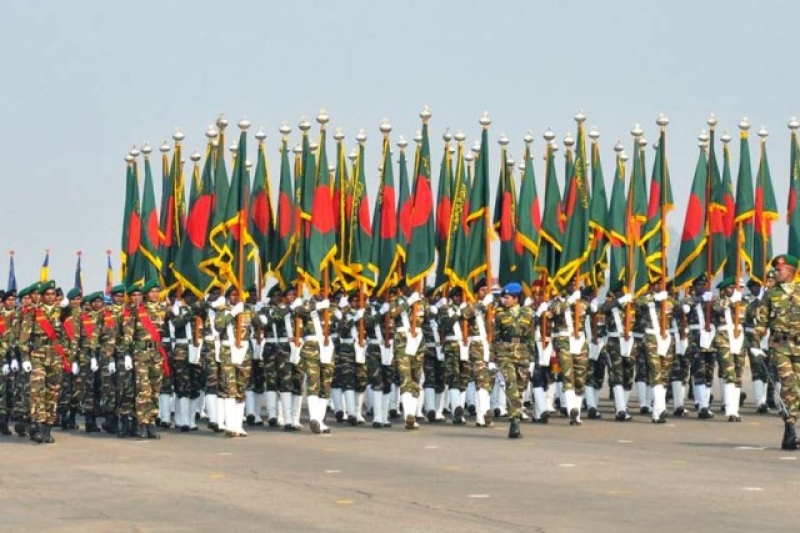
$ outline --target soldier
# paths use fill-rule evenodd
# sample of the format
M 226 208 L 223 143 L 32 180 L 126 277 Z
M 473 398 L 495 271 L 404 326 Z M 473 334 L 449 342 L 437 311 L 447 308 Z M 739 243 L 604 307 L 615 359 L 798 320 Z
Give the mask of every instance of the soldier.
M 540 278 L 531 284 L 530 308 L 535 311 L 535 342 L 536 342 L 531 380 L 533 401 L 533 414 L 532 423 L 540 423 L 545 424 L 549 422 L 550 413 L 547 404 L 547 394 L 550 388 L 550 358 L 553 352 L 552 340 L 550 334 L 550 319 L 546 312 L 549 306 L 543 299 L 543 282 Z
M 253 427 L 263 427 L 264 423 L 260 415 L 265 402 L 266 380 L 265 366 L 263 358 L 264 346 L 264 328 L 267 319 L 259 313 L 264 304 L 258 301 L 258 288 L 253 285 L 248 288 L 246 305 L 254 318 L 260 317 L 256 320 L 252 320 L 252 326 L 250 330 L 251 357 L 249 381 L 245 390 L 245 415 L 247 425 Z M 260 320 L 264 317 L 264 323 Z
M 511 282 L 504 287 L 502 293 L 502 307 L 497 309 L 494 319 L 494 339 L 490 361 L 495 361 L 503 375 L 506 386 L 506 394 L 508 405 L 508 415 L 510 419 L 509 438 L 522 438 L 519 423 L 521 419 L 522 403 L 521 393 L 519 386 L 529 365 L 531 345 L 535 342 L 533 314 L 529 308 L 520 306 L 521 286 L 517 283 Z
M 366 355 L 366 343 L 362 348 L 359 342 L 359 324 L 363 322 L 364 310 L 360 306 L 358 291 L 353 291 L 348 296 L 343 296 L 339 306 L 342 314 L 341 318 L 337 320 L 340 347 L 339 352 L 339 358 L 336 364 L 335 375 L 339 375 L 339 382 L 343 389 L 348 423 L 353 426 L 365 423 L 362 413 L 364 394 L 366 389 L 367 375 L 365 353 Z
M 638 320 L 642 323 L 644 336 L 638 348 L 646 360 L 647 376 L 647 386 L 653 393 L 652 423 L 666 423 L 666 387 L 673 365 L 674 347 L 669 329 L 669 323 L 676 311 L 676 303 L 664 289 L 660 282 L 650 282 L 649 291 L 636 299 L 635 305 Z M 663 337 L 661 331 L 661 313 L 664 313 L 666 324 Z
M 98 385 L 95 409 L 96 414 L 106 417 L 100 427 L 105 431 L 112 434 L 118 431 L 118 420 L 116 416 L 115 387 L 114 383 L 116 370 L 115 352 L 118 341 L 118 323 L 110 307 L 106 305 L 103 292 L 93 293 L 91 301 L 92 311 L 96 317 L 96 327 L 98 331 L 98 347 L 96 351 L 100 368 L 96 373 Z
M 191 292 L 183 293 L 182 298 L 176 298 L 171 308 L 168 320 L 169 337 L 173 343 L 172 356 L 170 364 L 171 376 L 175 394 L 175 427 L 184 433 L 196 429 L 194 406 L 190 403 L 199 396 L 199 392 L 193 391 L 193 375 L 199 368 L 199 356 L 195 362 L 190 362 L 189 351 L 189 344 L 195 341 L 195 316 L 197 297 Z
M 475 297 L 475 302 L 470 302 L 463 305 L 459 315 L 462 324 L 466 325 L 466 332 L 469 343 L 468 353 L 469 357 L 469 366 L 466 373 L 472 376 L 475 382 L 476 390 L 476 427 L 491 427 L 494 416 L 494 412 L 490 405 L 493 382 L 493 374 L 496 370 L 496 362 L 490 359 L 491 349 L 488 338 L 487 317 L 489 306 L 494 305 L 494 297 L 486 283 L 485 278 L 481 278 L 476 283 L 473 289 Z
M 588 360 L 588 345 L 583 331 L 579 327 L 579 335 L 575 337 L 575 323 L 579 315 L 584 317 L 588 310 L 588 306 L 581 298 L 581 292 L 577 290 L 576 279 L 571 279 L 567 286 L 565 293 L 551 302 L 549 311 L 553 317 L 554 335 L 554 344 L 563 376 L 563 385 L 566 407 L 570 420 L 570 425 L 581 425 L 580 414 L 583 398 Z
M 157 280 L 149 280 L 138 292 L 144 296 L 146 303 L 137 303 L 137 299 L 132 298 L 130 316 L 124 327 L 123 349 L 126 354 L 125 363 L 126 370 L 134 370 L 136 397 L 135 408 L 138 427 L 138 438 L 143 439 L 159 439 L 156 420 L 158 413 L 158 395 L 161 389 L 161 381 L 164 374 L 169 372 L 167 354 L 162 344 L 162 334 L 165 324 L 166 312 L 160 301 L 160 287 Z M 135 288 L 129 295 L 134 296 L 137 290 Z
M 61 317 L 67 341 L 64 347 L 71 362 L 65 369 L 62 375 L 58 413 L 58 417 L 62 430 L 74 430 L 79 429 L 76 418 L 80 405 L 80 394 L 83 383 L 78 360 L 80 349 L 82 301 L 82 292 L 78 287 L 70 289 L 61 304 L 62 310 Z
M 306 376 L 307 398 L 311 431 L 316 434 L 330 433 L 330 429 L 324 422 L 328 400 L 330 396 L 333 373 L 333 342 L 325 328 L 330 326 L 325 324 L 325 311 L 330 308 L 330 302 L 320 293 L 310 298 L 302 305 L 294 307 L 294 313 L 302 321 L 303 342 L 300 357 L 299 371 Z
M 694 398 L 698 405 L 698 417 L 702 419 L 709 419 L 715 417 L 710 408 L 710 401 L 715 355 L 713 344 L 714 332 L 713 325 L 709 322 L 711 317 L 706 315 L 706 307 L 713 301 L 713 294 L 707 288 L 707 280 L 705 274 L 696 278 L 693 283 L 691 294 L 684 299 L 683 310 L 688 317 L 689 329 L 687 355 L 691 356 L 694 393 Z
M 15 312 L 15 317 L 13 321 L 12 335 L 16 342 L 16 347 L 12 356 L 10 365 L 11 372 L 15 374 L 13 400 L 12 417 L 15 421 L 14 430 L 19 437 L 23 437 L 31 429 L 29 425 L 31 420 L 30 385 L 30 373 L 21 371 L 21 365 L 23 347 L 19 341 L 21 333 L 23 318 L 28 314 L 32 314 L 34 309 L 33 298 L 33 293 L 38 291 L 39 284 L 38 282 L 20 290 L 18 294 L 20 306 Z
M 800 337 L 797 333 L 797 325 L 800 321 L 800 286 L 795 281 L 795 273 L 798 267 L 798 258 L 787 254 L 774 257 L 771 263 L 775 271 L 776 285 L 765 294 L 762 304 L 757 313 L 756 325 L 750 347 L 750 353 L 755 357 L 762 360 L 767 356 L 760 346 L 760 341 L 769 332 L 770 355 L 777 370 L 781 384 L 781 399 L 785 407 L 785 425 L 781 448 L 785 450 L 797 450 L 800 446 L 795 428 L 800 401 L 798 393 L 798 374 L 800 374 Z
M 744 355 L 742 351 L 744 340 L 744 335 L 741 325 L 737 325 L 734 313 L 742 299 L 742 293 L 735 288 L 735 280 L 731 278 L 724 278 L 717 286 L 719 293 L 719 297 L 713 301 L 712 312 L 713 321 L 716 329 L 714 343 L 718 356 L 720 369 L 724 383 L 724 399 L 725 413 L 729 422 L 740 422 L 739 408 L 741 389 L 741 382 L 744 365 Z M 740 316 L 743 309 L 739 309 Z
M 66 340 L 60 316 L 61 310 L 56 302 L 56 287 L 53 281 L 40 284 L 39 291 L 42 303 L 23 315 L 19 340 L 19 345 L 22 351 L 22 367 L 25 372 L 30 374 L 30 390 L 31 420 L 34 427 L 31 433 L 31 439 L 38 443 L 53 443 L 54 439 L 51 435 L 51 428 L 55 421 L 62 375 L 68 365 L 65 348 Z
M 293 410 L 294 405 L 292 380 L 294 363 L 291 362 L 292 348 L 290 344 L 290 337 L 294 337 L 294 330 L 290 305 L 294 304 L 297 294 L 294 287 L 288 287 L 284 293 L 277 285 L 269 291 L 270 304 L 265 309 L 269 316 L 266 326 L 265 365 L 267 398 L 268 424 L 273 427 L 279 424 L 279 418 L 283 419 L 284 429 L 288 431 L 295 430 Z M 278 411 L 278 395 L 280 399 L 280 406 L 281 412 Z M 298 398 L 302 401 L 302 396 L 298 394 Z M 300 405 L 298 403 L 298 421 Z
M 583 301 L 588 302 L 589 312 L 585 317 L 586 330 L 589 341 L 589 354 L 585 392 L 588 418 L 593 419 L 599 419 L 603 416 L 598 410 L 598 404 L 605 376 L 606 362 L 605 347 L 607 340 L 606 333 L 605 314 L 600 311 L 596 288 L 586 287 L 582 292 Z
M 373 392 L 373 422 L 372 427 L 376 429 L 392 427 L 389 418 L 389 400 L 392 386 L 394 353 L 393 346 L 393 322 L 389 314 L 390 305 L 386 296 L 381 296 L 380 305 L 377 309 L 373 306 L 365 315 L 365 328 L 369 340 L 366 355 L 367 360 L 368 382 Z
M 78 363 L 76 385 L 79 395 L 79 402 L 83 407 L 85 419 L 85 429 L 87 433 L 99 432 L 100 428 L 96 421 L 96 416 L 99 409 L 100 375 L 98 371 L 101 367 L 101 335 L 107 343 L 109 335 L 103 335 L 105 326 L 103 307 L 103 296 L 101 292 L 96 292 L 88 295 L 83 299 L 90 305 L 90 310 L 82 314 L 80 320 L 80 329 L 79 344 L 74 351 L 73 365 Z
M 118 346 L 115 365 L 108 370 L 116 376 L 115 393 L 115 408 L 118 421 L 117 437 L 121 438 L 138 435 L 138 426 L 134 418 L 136 395 L 132 353 L 124 341 L 125 328 L 132 319 L 132 315 L 141 303 L 142 299 L 141 288 L 133 285 L 127 288 L 123 285 L 119 285 L 112 288 L 112 303 L 110 311 L 116 321 L 115 329 Z M 130 300 L 127 306 L 122 292 L 128 295 Z
M 689 380 L 691 365 L 691 359 L 688 354 L 687 321 L 684 305 L 680 305 L 680 312 L 676 311 L 671 320 L 671 330 L 673 334 L 675 346 L 675 353 L 670 380 L 674 407 L 673 416 L 677 418 L 685 417 L 686 412 L 684 401 L 685 393 Z M 667 290 L 673 299 L 678 303 L 677 290 L 670 281 L 667 286 Z
M 216 301 L 224 304 L 224 300 L 220 301 L 221 288 L 213 287 L 209 292 L 198 312 L 202 315 L 203 342 L 201 352 L 201 358 L 205 367 L 205 401 L 208 418 L 208 428 L 215 432 L 224 432 L 224 400 L 219 394 L 219 357 L 220 345 L 219 336 L 214 326 L 216 311 L 213 305 Z
M 766 367 L 763 363 L 764 359 L 756 358 L 748 351 L 756 410 L 757 414 L 769 414 L 769 407 L 767 403 L 767 383 L 771 380 Z M 762 286 L 755 278 L 750 278 L 746 285 L 749 293 L 745 310 L 744 325 L 745 342 L 747 346 L 753 346 L 755 341 L 754 337 L 757 314 L 762 302 Z M 767 346 L 763 341 L 759 346 L 763 349 Z
M 156 417 L 156 425 L 164 429 L 171 428 L 172 416 L 177 406 L 177 400 L 175 393 L 174 382 L 172 372 L 167 375 L 163 375 L 160 388 L 158 395 L 158 414 Z M 166 313 L 164 327 L 162 331 L 162 340 L 161 345 L 167 356 L 167 366 L 172 370 L 174 363 L 174 339 L 172 335 L 172 330 L 169 326 L 169 313 Z M 171 288 L 167 294 L 166 309 L 170 309 L 174 303 L 177 295 L 176 288 Z
M 463 289 L 456 287 L 451 289 L 448 295 L 449 303 L 445 300 L 439 302 L 430 309 L 438 316 L 438 329 L 443 342 L 444 368 L 444 379 L 449 391 L 449 408 L 452 415 L 453 424 L 462 425 L 466 422 L 463 401 L 464 394 L 469 378 L 470 367 L 469 362 L 469 335 L 465 318 L 462 313 L 464 307 L 463 296 Z
M 0 435 L 9 436 L 11 432 L 8 426 L 13 394 L 13 376 L 11 372 L 12 348 L 15 344 L 14 331 L 13 331 L 16 301 L 16 290 L 0 291 L 3 306 L 0 310 L 0 364 L 2 371 L 0 378 Z
M 423 389 L 423 410 L 430 424 L 446 420 L 443 414 L 444 404 L 445 381 L 444 364 L 444 355 L 442 341 L 446 333 L 440 329 L 437 315 L 430 315 L 422 324 L 423 333 L 426 349 L 423 361 L 423 372 L 424 376 Z M 439 309 L 446 305 L 448 299 L 439 297 L 433 289 L 429 289 L 427 295 L 428 305 L 435 306 Z

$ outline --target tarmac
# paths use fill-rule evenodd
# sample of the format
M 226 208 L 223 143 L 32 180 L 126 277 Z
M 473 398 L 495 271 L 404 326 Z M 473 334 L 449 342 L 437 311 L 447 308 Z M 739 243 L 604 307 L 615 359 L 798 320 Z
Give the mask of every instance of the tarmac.
M 115 532 L 261 531 L 482 532 L 504 531 L 547 532 L 713 532 L 796 531 L 798 495 L 800 491 L 800 453 L 779 450 L 783 424 L 777 414 L 755 415 L 749 402 L 742 410 L 743 423 L 730 423 L 720 414 L 712 420 L 670 418 L 667 424 L 652 424 L 647 416 L 637 415 L 628 423 L 614 422 L 609 402 L 602 401 L 603 420 L 585 420 L 582 427 L 570 427 L 567 419 L 556 416 L 546 425 L 523 423 L 523 440 L 507 439 L 508 422 L 502 419 L 492 428 L 423 423 L 419 431 L 405 431 L 399 419 L 390 430 L 331 423 L 332 434 L 293 433 L 271 428 L 249 428 L 250 437 L 229 439 L 204 429 L 187 435 L 165 430 L 160 440 L 119 439 L 110 435 L 54 430 L 55 445 L 40 445 L 15 437 L 0 437 L 0 531 Z

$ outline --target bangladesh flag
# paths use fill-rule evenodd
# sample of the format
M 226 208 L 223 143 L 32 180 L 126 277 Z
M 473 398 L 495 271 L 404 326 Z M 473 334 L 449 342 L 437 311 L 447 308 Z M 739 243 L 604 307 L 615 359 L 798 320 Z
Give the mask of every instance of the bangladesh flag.
M 413 200 L 411 197 L 408 176 L 407 163 L 405 155 L 405 149 L 401 147 L 399 161 L 398 192 L 397 217 L 397 249 L 402 262 L 406 262 L 408 246 L 411 240 L 411 222 L 413 207 Z M 420 147 L 418 145 L 416 159 L 418 160 Z M 402 272 L 399 273 L 402 279 Z
M 365 151 L 364 142 L 359 142 L 359 150 L 356 162 L 356 169 L 354 175 L 354 185 L 352 189 L 352 200 L 350 232 L 348 243 L 349 256 L 348 263 L 350 272 L 360 285 L 364 285 L 371 289 L 375 283 L 375 278 L 370 275 L 370 268 L 371 250 L 373 235 L 370 214 L 365 172 Z
M 705 229 L 706 209 L 705 204 L 708 167 L 708 161 L 704 148 L 701 148 L 696 167 L 687 205 L 677 265 L 674 278 L 675 287 L 684 287 L 688 285 L 698 276 L 705 273 L 706 269 L 705 249 L 707 241 Z
M 178 280 L 174 273 L 174 263 L 184 237 L 186 218 L 185 191 L 185 183 L 182 160 L 182 152 L 180 142 L 176 141 L 172 162 L 170 165 L 165 150 L 162 156 L 162 183 L 164 187 L 162 191 L 161 232 L 160 231 L 161 245 L 162 276 L 166 290 L 171 290 L 177 286 Z
M 272 203 L 272 192 L 269 173 L 269 169 L 265 147 L 264 136 L 257 134 L 259 138 L 258 152 L 254 176 L 253 188 L 249 208 L 251 236 L 258 250 L 258 261 L 257 270 L 260 280 L 257 286 L 262 287 L 264 278 L 272 271 L 274 253 L 272 249 L 277 240 L 276 235 L 274 209 Z
M 298 211 L 295 202 L 295 191 L 293 186 L 289 155 L 288 138 L 284 133 L 281 144 L 281 158 L 275 238 L 272 244 L 272 256 L 271 261 L 273 272 L 282 290 L 295 283 L 297 275 L 296 254 L 296 227 Z
M 642 245 L 642 234 L 644 225 L 647 219 L 647 199 L 644 156 L 644 146 L 639 144 L 639 137 L 634 137 L 634 156 L 632 173 L 628 191 L 626 215 L 628 248 L 625 273 L 627 285 L 634 295 L 639 295 L 647 288 L 648 276 L 644 249 Z
M 452 156 L 451 158 L 449 140 L 446 140 L 440 169 L 438 186 L 436 216 L 435 224 L 436 232 L 435 244 L 438 257 L 434 287 L 438 290 L 442 290 L 450 282 L 446 273 L 448 262 L 449 249 L 451 242 L 450 236 L 453 188 Z
M 195 162 L 190 191 L 188 214 L 186 220 L 184 238 L 181 243 L 173 265 L 173 272 L 184 289 L 192 292 L 199 298 L 203 297 L 212 286 L 215 279 L 199 266 L 205 251 L 208 247 L 209 226 L 214 204 L 214 185 L 212 176 L 215 150 L 210 141 L 206 150 L 204 165 L 201 176 L 199 166 Z
M 627 260 L 628 235 L 625 174 L 625 164 L 619 150 L 616 157 L 615 173 L 613 182 L 607 226 L 609 234 L 610 254 L 610 276 L 611 284 L 620 281 L 625 282 L 625 275 Z
M 427 118 L 424 118 L 422 128 L 422 141 L 417 154 L 411 203 L 412 207 L 410 219 L 408 221 L 409 228 L 406 246 L 405 268 L 406 282 L 410 285 L 415 285 L 423 280 L 433 269 L 435 256 L 435 232 L 433 212 L 434 208 L 432 192 L 432 184 L 429 135 Z M 405 166 L 401 164 L 401 175 Z M 403 154 L 401 150 L 401 159 Z
M 209 225 L 208 245 L 203 249 L 203 256 L 199 264 L 202 270 L 213 279 L 213 285 L 223 288 L 226 282 L 221 273 L 222 262 L 225 251 L 226 223 L 228 219 L 227 206 L 227 201 L 230 191 L 230 186 L 225 161 L 224 130 L 221 129 L 218 142 L 213 152 L 213 168 L 214 198 Z
M 723 268 L 727 258 L 725 216 L 727 209 L 724 198 L 724 192 L 715 153 L 715 130 L 711 127 L 709 146 L 709 171 L 708 175 L 709 183 L 707 191 L 711 195 L 706 199 L 707 213 L 707 225 L 709 238 L 708 243 L 706 267 L 711 279 L 717 276 Z
M 487 249 L 489 244 L 489 179 L 488 126 L 483 126 L 481 136 L 480 151 L 476 160 L 473 180 L 469 195 L 468 209 L 466 213 L 466 233 L 467 241 L 464 271 L 468 273 L 467 277 L 472 283 L 487 275 L 488 263 Z M 466 287 L 469 299 L 473 297 L 471 284 Z M 491 280 L 487 278 L 487 283 L 491 285 Z
M 350 256 L 353 200 L 353 185 L 348 174 L 348 166 L 345 151 L 343 134 L 338 131 L 334 136 L 337 141 L 337 153 L 332 198 L 335 217 L 335 225 L 337 252 L 335 263 L 337 274 L 342 282 L 342 286 L 349 290 L 354 286 L 351 281 L 352 274 L 349 260 Z
M 598 289 L 605 284 L 605 272 L 608 267 L 608 230 L 606 226 L 608 218 L 608 205 L 603 173 L 600 158 L 599 144 L 596 138 L 592 141 L 592 175 L 591 198 L 589 210 L 590 244 L 591 252 L 589 270 L 589 285 Z
M 500 173 L 494 211 L 493 229 L 500 242 L 500 249 L 498 275 L 498 280 L 501 286 L 513 281 L 517 282 L 521 281 L 517 269 L 516 235 L 517 219 L 516 193 L 513 178 L 507 160 L 506 146 L 502 145 L 500 156 L 501 160 L 500 167 Z
M 517 206 L 517 221 L 516 242 L 519 248 L 519 280 L 528 285 L 535 279 L 534 258 L 538 255 L 539 247 L 541 223 L 541 215 L 530 143 L 531 139 L 526 139 L 526 144 L 520 190 Z
M 760 158 L 755 190 L 754 207 L 754 224 L 752 252 L 752 265 L 751 276 L 763 283 L 766 277 L 766 273 L 773 254 L 771 228 L 774 221 L 779 219 L 779 215 L 767 157 L 766 140 L 764 137 L 761 141 Z M 796 158 L 795 164 L 800 163 Z
M 145 176 L 142 203 L 142 220 L 143 230 L 141 235 L 140 250 L 143 259 L 141 270 L 141 276 L 144 281 L 155 280 L 160 280 L 159 275 L 161 271 L 159 224 L 159 217 L 157 212 L 152 173 L 148 154 L 144 155 L 144 168 Z
M 666 131 L 662 129 L 656 150 L 650 183 L 649 200 L 647 210 L 647 220 L 645 224 L 642 239 L 644 247 L 649 278 L 654 281 L 668 276 L 662 267 L 666 264 L 666 258 L 662 257 L 662 248 L 666 249 L 669 245 L 665 216 L 674 208 L 674 203 L 668 165 L 666 158 Z
M 139 257 L 139 247 L 141 239 L 141 223 L 139 197 L 138 174 L 136 161 L 132 156 L 126 166 L 126 189 L 121 246 L 121 279 L 126 286 L 142 280 L 137 278 L 138 273 Z
M 554 155 L 555 148 L 553 144 L 548 143 L 546 157 L 544 210 L 540 230 L 540 238 L 536 263 L 536 269 L 547 278 L 549 289 L 555 289 L 555 275 L 560 264 L 560 258 L 564 236 L 561 215 L 561 195 L 556 175 Z
M 728 253 L 724 266 L 723 275 L 725 277 L 731 276 L 736 278 L 737 272 L 737 266 L 739 266 L 741 257 L 737 252 L 737 244 L 735 230 L 736 207 L 735 202 L 735 194 L 732 181 L 730 164 L 729 137 L 723 137 L 723 169 L 721 189 L 721 193 L 722 203 L 725 209 L 722 215 L 723 230 L 726 240 L 726 249 Z
M 557 283 L 561 288 L 566 287 L 570 280 L 576 276 L 580 279 L 585 275 L 583 266 L 589 257 L 589 208 L 590 200 L 589 196 L 584 124 L 580 122 L 578 130 L 576 156 L 571 177 L 569 181 L 569 188 L 565 193 L 564 215 L 566 219 L 565 239 L 561 256 L 561 265 L 557 275 Z
M 742 129 L 740 137 L 740 159 L 737 180 L 734 219 L 736 241 L 729 249 L 728 265 L 732 265 L 735 276 L 735 266 L 743 260 L 749 273 L 753 273 L 753 232 L 756 209 L 754 195 L 748 133 L 747 129 Z
M 383 163 L 381 170 L 379 190 L 375 206 L 372 224 L 373 231 L 377 232 L 372 241 L 369 268 L 375 276 L 374 289 L 373 295 L 379 297 L 396 285 L 398 278 L 397 268 L 400 260 L 397 243 L 398 236 L 397 225 L 397 214 L 395 190 L 391 156 L 389 135 L 385 135 L 383 141 Z
M 796 129 L 791 129 L 791 135 L 790 158 L 790 182 L 787 209 L 788 238 L 787 249 L 787 253 L 796 256 L 800 255 L 800 208 L 798 208 L 798 200 L 800 200 L 800 156 Z
M 465 258 L 467 254 L 468 238 L 468 227 L 465 219 L 470 210 L 468 192 L 470 184 L 465 163 L 463 142 L 458 142 L 456 166 L 452 192 L 452 208 L 450 213 L 449 240 L 447 248 L 445 272 L 452 286 L 468 290 L 468 273 L 466 269 Z

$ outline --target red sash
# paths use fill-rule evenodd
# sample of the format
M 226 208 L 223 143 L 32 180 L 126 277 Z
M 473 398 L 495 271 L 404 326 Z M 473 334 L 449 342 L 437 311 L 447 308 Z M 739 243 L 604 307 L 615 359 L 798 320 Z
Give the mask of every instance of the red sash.
M 65 333 L 70 341 L 74 341 L 75 337 L 75 332 L 74 323 L 72 317 L 65 320 L 63 324 Z
M 64 349 L 57 340 L 55 331 L 49 319 L 45 317 L 39 308 L 35 308 L 34 311 L 36 322 L 53 345 L 54 350 L 60 357 L 61 355 L 64 372 L 71 373 L 71 367 Z
M 116 326 L 116 322 L 113 314 L 110 311 L 106 310 L 104 312 L 104 319 L 105 327 L 110 330 L 115 330 Z
M 161 335 L 151 320 L 145 306 L 140 305 L 138 309 L 138 318 L 141 323 L 153 342 L 157 345 L 158 350 L 162 357 L 164 376 L 171 376 L 171 370 L 169 366 L 168 359 L 166 351 L 162 345 Z
M 91 339 L 93 335 L 95 325 L 91 315 L 84 314 L 81 315 L 83 331 L 86 338 Z
M 6 331 L 6 325 L 5 316 L 1 315 L 0 316 L 0 336 L 1 336 L 5 335 Z

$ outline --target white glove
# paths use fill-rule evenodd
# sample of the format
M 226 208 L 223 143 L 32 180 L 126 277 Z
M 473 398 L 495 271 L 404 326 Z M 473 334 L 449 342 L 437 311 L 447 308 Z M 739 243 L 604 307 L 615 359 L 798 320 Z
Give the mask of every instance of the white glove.
M 537 309 L 536 314 L 537 317 L 540 317 L 549 310 L 549 303 L 547 302 L 542 302 Z
M 325 310 L 330 308 L 330 301 L 327 299 L 322 299 L 324 300 L 317 301 L 315 305 L 315 310 L 320 311 Z
M 448 304 L 448 299 L 445 297 L 443 297 L 437 301 L 435 305 L 436 308 L 440 309 Z
M 429 310 L 432 315 L 437 315 L 439 310 L 439 308 L 434 305 L 435 306 L 431 306 Z
M 617 300 L 620 306 L 624 306 L 632 302 L 633 299 L 632 294 L 628 293 L 622 296 Z
M 532 306 L 533 302 L 532 298 L 530 297 L 526 297 L 523 303 L 524 308 L 525 307 L 528 307 Z
M 384 315 L 389 312 L 390 308 L 390 305 L 387 303 L 383 303 L 379 310 L 379 314 Z
M 753 357 L 760 358 L 765 358 L 766 354 L 762 349 L 758 348 L 750 348 L 750 352 Z
M 79 374 L 80 370 L 79 365 L 77 362 L 73 362 L 71 368 L 72 374 L 77 376 Z
M 711 302 L 713 298 L 713 293 L 712 295 L 711 291 L 707 291 L 703 293 L 702 297 L 702 301 L 705 302 Z
M 343 316 L 341 311 L 337 308 L 333 310 L 333 315 L 336 320 L 341 320 Z
M 2 367 L 2 374 L 4 375 L 8 375 L 10 372 L 10 368 L 8 363 L 4 363 Z
M 295 310 L 302 306 L 303 304 L 302 300 L 300 298 L 296 298 L 289 306 L 291 310 Z
M 96 372 L 99 368 L 99 365 L 97 360 L 95 356 L 90 359 L 90 368 L 92 372 Z
M 656 302 L 660 302 L 665 301 L 668 297 L 668 293 L 665 291 L 659 291 L 654 295 L 654 299 Z
M 416 303 L 420 300 L 420 296 L 418 292 L 413 292 L 407 299 L 407 303 L 410 307 Z
M 687 304 L 683 304 L 682 306 L 682 310 L 684 314 L 688 315 L 690 313 L 691 309 L 691 307 Z
M 742 301 L 742 295 L 741 291 L 737 290 L 734 290 L 732 295 L 730 299 L 732 303 L 737 303 Z
M 172 314 L 176 317 L 180 315 L 180 311 L 181 307 L 178 301 L 176 301 L 173 305 L 171 309 Z
M 32 366 L 30 362 L 28 361 L 24 361 L 22 364 L 22 368 L 24 372 L 29 373 L 31 372 L 32 368 Z
M 265 326 L 266 325 L 268 321 L 266 316 L 263 314 L 259 314 L 258 317 L 259 322 L 263 325 Z
M 110 361 L 108 365 L 108 370 L 109 374 L 115 374 L 116 372 L 116 364 L 114 361 Z
M 363 318 L 365 313 L 364 309 L 357 309 L 355 312 L 354 319 L 355 321 L 359 321 Z
M 567 302 L 568 304 L 572 305 L 576 303 L 581 297 L 581 292 L 576 290 L 568 297 Z
M 532 361 L 529 365 L 529 370 L 530 374 L 533 374 L 535 369 L 535 363 L 533 362 Z
M 69 299 L 65 297 L 60 301 L 59 305 L 61 309 L 65 308 L 69 306 Z
M 762 287 L 759 292 L 758 297 L 758 299 L 762 299 L 765 293 L 765 289 L 766 288 Z
M 125 370 L 129 371 L 133 369 L 133 363 L 132 359 L 130 355 L 126 355 L 124 358 L 124 366 Z
M 12 359 L 10 367 L 12 372 L 18 372 L 19 370 L 19 364 L 17 360 L 16 359 Z
M 347 296 L 345 295 L 340 298 L 338 305 L 339 308 L 342 309 L 349 307 L 349 300 Z
M 595 313 L 598 311 L 599 307 L 599 302 L 597 298 L 595 298 L 590 301 L 590 305 L 589 305 L 591 313 Z
M 487 369 L 491 371 L 494 371 L 496 368 L 496 363 L 494 362 L 489 362 L 487 365 Z
M 215 301 L 211 303 L 211 307 L 215 309 L 219 309 L 225 306 L 225 297 L 223 296 L 219 296 Z
M 239 302 L 232 308 L 230 312 L 231 316 L 236 317 L 244 311 L 244 306 L 243 302 Z
M 254 309 L 257 312 L 259 312 L 264 308 L 265 304 L 264 302 L 260 302 L 260 301 L 255 304 Z
M 489 293 L 483 298 L 482 303 L 487 306 L 493 304 L 494 300 L 494 298 L 493 294 Z

